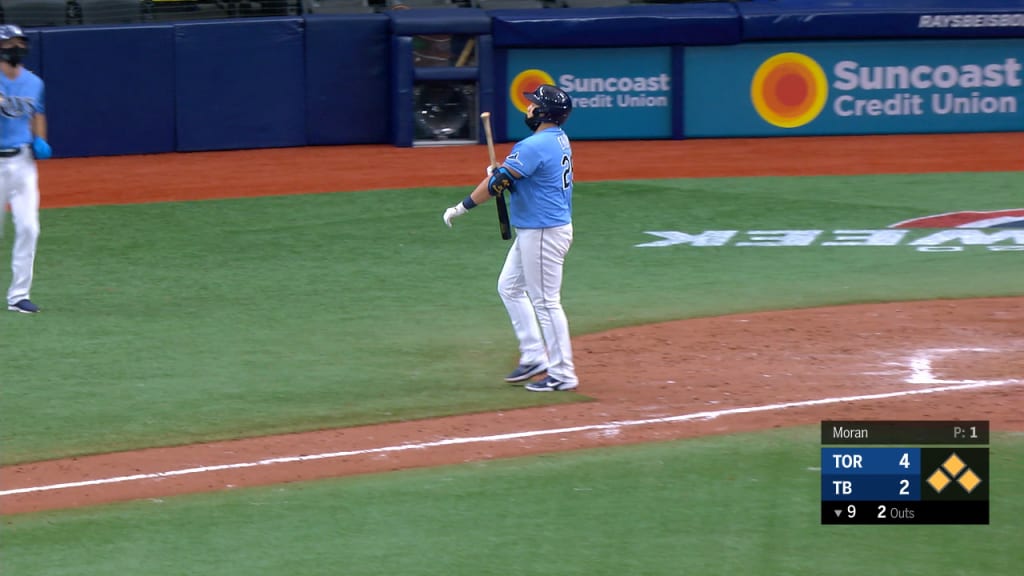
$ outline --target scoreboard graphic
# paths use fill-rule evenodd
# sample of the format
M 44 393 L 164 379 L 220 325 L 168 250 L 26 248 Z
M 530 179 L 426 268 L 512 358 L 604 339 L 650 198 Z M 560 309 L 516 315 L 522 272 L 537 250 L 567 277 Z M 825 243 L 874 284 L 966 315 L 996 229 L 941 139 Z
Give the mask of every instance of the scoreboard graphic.
M 989 524 L 989 423 L 985 421 L 823 421 L 821 427 L 821 524 Z

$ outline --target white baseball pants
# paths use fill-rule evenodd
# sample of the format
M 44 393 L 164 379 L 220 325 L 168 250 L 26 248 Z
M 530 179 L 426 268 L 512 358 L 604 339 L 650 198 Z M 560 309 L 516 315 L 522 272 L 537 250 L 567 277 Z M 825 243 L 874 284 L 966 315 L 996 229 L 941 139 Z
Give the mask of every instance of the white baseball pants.
M 507 310 L 520 348 L 520 364 L 547 363 L 549 376 L 566 383 L 578 383 L 573 358 L 568 321 L 561 304 L 560 290 L 562 285 L 564 260 L 573 240 L 572 223 L 561 226 L 542 229 L 517 229 L 515 239 L 506 259 L 498 281 L 498 291 Z
M 9 204 L 12 216 L 14 235 L 11 264 L 12 280 L 7 295 L 7 304 L 13 304 L 29 297 L 33 278 L 34 263 L 39 232 L 39 195 L 37 166 L 29 148 L 24 146 L 20 154 L 7 158 L 0 158 L 0 217 L 0 226 L 6 217 L 1 208 Z

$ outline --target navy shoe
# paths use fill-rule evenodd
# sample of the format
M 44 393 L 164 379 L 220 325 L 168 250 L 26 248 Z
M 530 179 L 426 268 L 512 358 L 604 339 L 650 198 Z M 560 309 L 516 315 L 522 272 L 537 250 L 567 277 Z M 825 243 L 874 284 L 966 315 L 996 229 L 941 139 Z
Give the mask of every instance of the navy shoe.
M 11 311 L 27 314 L 39 313 L 39 308 L 28 299 L 23 299 L 13 304 L 8 304 L 8 310 Z
M 532 377 L 545 371 L 547 367 L 542 363 L 536 364 L 521 364 L 512 372 L 505 377 L 505 381 L 513 383 L 520 382 L 530 379 Z
M 547 377 L 538 381 L 529 383 L 525 387 L 526 390 L 537 392 L 568 391 L 577 388 L 578 384 L 576 383 L 569 383 L 560 381 L 548 375 Z

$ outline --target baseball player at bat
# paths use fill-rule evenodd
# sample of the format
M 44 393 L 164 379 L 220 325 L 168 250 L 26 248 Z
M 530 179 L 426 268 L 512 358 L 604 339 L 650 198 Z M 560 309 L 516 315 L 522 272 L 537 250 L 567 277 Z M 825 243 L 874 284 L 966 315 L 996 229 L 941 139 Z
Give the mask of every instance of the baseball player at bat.
M 500 166 L 492 171 L 463 201 L 444 211 L 443 220 L 451 228 L 452 220 L 501 192 L 509 197 L 510 221 L 515 231 L 515 239 L 508 253 L 498 281 L 498 291 L 508 313 L 519 344 L 520 356 L 518 367 L 504 378 L 509 382 L 525 382 L 546 371 L 545 378 L 525 384 L 527 390 L 540 392 L 573 390 L 579 386 L 574 364 L 568 321 L 560 301 L 564 262 L 573 240 L 572 209 L 573 174 L 573 156 L 570 141 L 562 127 L 573 109 L 570 96 L 555 86 L 543 85 L 524 96 L 530 103 L 524 119 L 532 134 L 516 144 Z
M 7 295 L 8 310 L 28 314 L 36 313 L 40 310 L 30 299 L 36 249 L 39 232 L 39 193 L 36 160 L 51 157 L 51 149 L 46 140 L 46 125 L 44 101 L 44 84 L 38 76 L 23 67 L 22 62 L 28 51 L 28 39 L 17 25 L 2 25 L 0 29 L 0 216 L 6 217 L 2 209 L 9 204 L 14 230 L 11 270 L 12 280 Z

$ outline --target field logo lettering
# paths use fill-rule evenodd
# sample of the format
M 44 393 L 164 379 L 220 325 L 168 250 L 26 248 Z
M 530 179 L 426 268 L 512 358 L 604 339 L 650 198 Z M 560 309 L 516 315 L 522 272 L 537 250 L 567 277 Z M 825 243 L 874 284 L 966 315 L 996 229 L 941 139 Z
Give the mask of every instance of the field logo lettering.
M 1007 210 L 954 212 L 910 219 L 894 223 L 885 229 L 797 230 L 712 230 L 695 233 L 679 231 L 644 231 L 658 240 L 634 245 L 641 248 L 652 248 L 673 246 L 710 247 L 732 246 L 739 247 L 877 247 L 910 246 L 921 252 L 960 252 L 969 247 L 981 247 L 994 252 L 1024 251 L 1024 208 Z

